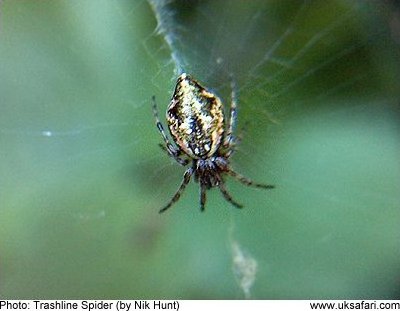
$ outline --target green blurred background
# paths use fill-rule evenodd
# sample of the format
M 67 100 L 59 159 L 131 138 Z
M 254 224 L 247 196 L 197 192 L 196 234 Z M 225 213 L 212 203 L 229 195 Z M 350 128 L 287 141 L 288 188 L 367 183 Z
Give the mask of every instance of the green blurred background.
M 399 129 L 400 61 L 400 11 L 393 1 L 162 1 L 124 0 L 54 1 L 6 0 L 1 3 L 0 48 L 0 298 L 38 298 L 126 298 L 240 299 L 245 297 L 234 263 L 243 254 L 258 264 L 254 283 L 250 289 L 250 298 L 265 299 L 349 298 L 357 299 L 400 298 L 400 133 Z M 155 127 L 149 98 L 156 95 L 160 111 L 164 111 L 171 96 L 177 75 L 175 58 L 181 67 L 218 93 L 227 104 L 230 99 L 230 76 L 234 76 L 239 92 L 238 129 L 245 127 L 243 141 L 232 162 L 236 170 L 257 181 L 275 184 L 277 188 L 268 192 L 249 188 L 228 179 L 227 186 L 235 199 L 246 206 L 243 210 L 233 209 L 216 190 L 209 191 L 206 212 L 199 212 L 197 184 L 191 183 L 179 202 L 166 213 L 159 215 L 158 210 L 169 200 L 179 184 L 184 170 L 158 148 L 161 138 Z

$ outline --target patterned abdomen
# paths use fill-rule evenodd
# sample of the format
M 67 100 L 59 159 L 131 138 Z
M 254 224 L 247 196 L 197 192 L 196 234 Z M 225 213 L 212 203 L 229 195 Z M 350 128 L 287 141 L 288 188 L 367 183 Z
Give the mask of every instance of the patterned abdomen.
M 220 99 L 211 93 L 184 73 L 178 79 L 174 94 L 168 107 L 166 115 L 170 132 L 175 142 L 188 156 L 198 159 L 205 159 L 213 156 L 218 149 L 224 134 L 224 122 L 223 107 Z

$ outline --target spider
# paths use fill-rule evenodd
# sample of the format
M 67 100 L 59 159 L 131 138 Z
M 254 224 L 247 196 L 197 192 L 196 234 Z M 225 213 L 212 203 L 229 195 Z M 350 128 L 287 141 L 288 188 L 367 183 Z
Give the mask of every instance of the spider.
M 182 73 L 178 78 L 173 96 L 166 112 L 166 117 L 170 133 L 175 144 L 170 142 L 159 119 L 155 96 L 152 97 L 153 105 L 153 111 L 157 127 L 165 143 L 159 145 L 182 166 L 186 166 L 191 163 L 184 173 L 182 182 L 172 198 L 159 212 L 164 212 L 177 202 L 192 176 L 200 186 L 200 210 L 204 211 L 206 200 L 206 190 L 217 186 L 225 199 L 237 208 L 244 207 L 235 201 L 226 189 L 224 181 L 224 175 L 230 175 L 245 185 L 259 188 L 272 189 L 273 185 L 255 183 L 246 177 L 234 171 L 230 166 L 229 159 L 233 153 L 239 140 L 232 135 L 236 119 L 236 97 L 233 82 L 231 95 L 230 116 L 225 127 L 224 109 L 220 99 L 188 74 Z

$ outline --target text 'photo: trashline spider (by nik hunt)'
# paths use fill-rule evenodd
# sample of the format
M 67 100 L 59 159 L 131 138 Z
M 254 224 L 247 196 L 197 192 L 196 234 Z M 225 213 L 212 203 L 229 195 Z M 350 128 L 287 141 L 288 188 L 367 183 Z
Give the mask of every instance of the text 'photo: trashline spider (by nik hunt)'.
M 217 186 L 226 200 L 236 207 L 241 208 L 243 206 L 235 201 L 225 187 L 224 175 L 230 175 L 245 185 L 259 188 L 272 189 L 273 185 L 262 184 L 256 183 L 236 172 L 230 167 L 229 160 L 238 142 L 233 134 L 236 118 L 236 97 L 233 82 L 232 89 L 230 111 L 230 117 L 225 122 L 223 104 L 219 98 L 186 73 L 183 73 L 178 77 L 174 93 L 166 112 L 166 117 L 170 133 L 175 143 L 170 142 L 159 119 L 155 98 L 153 95 L 153 111 L 157 127 L 163 138 L 165 145 L 159 144 L 163 149 L 182 166 L 191 165 L 185 172 L 180 186 L 170 201 L 161 209 L 160 213 L 165 211 L 178 201 L 182 193 L 193 175 L 195 180 L 200 186 L 200 210 L 204 211 L 206 200 L 206 190 Z

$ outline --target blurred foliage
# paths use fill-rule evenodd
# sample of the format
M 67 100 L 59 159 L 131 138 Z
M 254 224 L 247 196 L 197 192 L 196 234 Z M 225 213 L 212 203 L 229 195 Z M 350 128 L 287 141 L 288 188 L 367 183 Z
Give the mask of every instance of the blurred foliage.
M 0 64 L 0 297 L 5 298 L 69 298 L 82 299 L 151 298 L 222 299 L 243 298 L 232 267 L 232 247 L 240 245 L 244 252 L 256 260 L 258 268 L 250 297 L 259 299 L 299 299 L 316 298 L 357 299 L 400 298 L 400 141 L 399 137 L 400 53 L 400 12 L 390 1 L 228 1 L 179 1 L 169 1 L 157 8 L 144 1 L 6 0 L 1 3 Z M 178 204 L 160 216 L 158 211 L 171 197 L 182 178 L 183 170 L 157 147 L 161 139 L 155 127 L 150 105 L 150 97 L 155 94 L 160 108 L 165 109 L 173 90 L 175 79 L 171 50 L 177 54 L 183 68 L 221 95 L 229 103 L 231 75 L 239 88 L 239 130 L 245 125 L 243 141 L 233 160 L 234 168 L 253 179 L 277 185 L 277 189 L 267 192 L 259 191 L 228 181 L 229 192 L 246 207 L 236 211 L 215 191 L 209 191 L 206 212 L 199 213 L 197 184 L 191 183 Z M 171 45 L 166 44 L 163 32 L 170 33 Z M 157 27 L 157 17 L 169 22 Z

